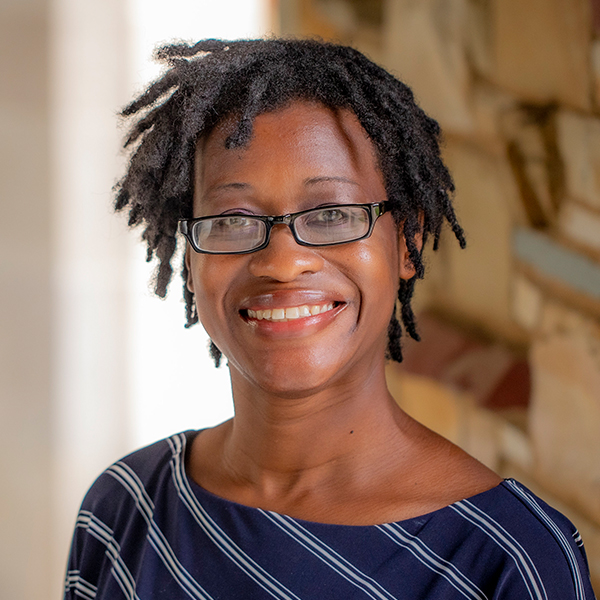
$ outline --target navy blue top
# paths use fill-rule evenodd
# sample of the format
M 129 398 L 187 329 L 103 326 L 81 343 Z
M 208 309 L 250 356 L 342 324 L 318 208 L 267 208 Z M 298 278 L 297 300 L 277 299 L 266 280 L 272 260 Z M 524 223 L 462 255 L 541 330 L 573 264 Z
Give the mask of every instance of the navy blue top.
M 184 452 L 197 432 L 191 431 L 173 436 L 129 455 L 106 470 L 88 491 L 77 519 L 66 580 L 65 599 L 215 599 L 345 600 L 369 598 L 376 600 L 473 599 L 593 600 L 594 596 L 580 535 L 568 520 L 511 478 L 490 490 L 422 516 L 394 523 L 368 526 L 335 525 L 310 522 L 228 501 L 208 492 L 186 477 Z

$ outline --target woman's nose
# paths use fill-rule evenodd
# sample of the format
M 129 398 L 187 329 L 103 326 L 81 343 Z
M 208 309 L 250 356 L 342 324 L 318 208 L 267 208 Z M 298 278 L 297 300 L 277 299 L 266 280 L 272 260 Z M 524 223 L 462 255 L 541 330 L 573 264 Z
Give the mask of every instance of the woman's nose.
M 287 225 L 277 224 L 271 231 L 270 240 L 267 247 L 250 255 L 249 271 L 256 277 L 266 277 L 283 282 L 291 282 L 304 273 L 313 273 L 322 269 L 324 260 L 314 248 L 300 245 L 296 242 L 291 231 Z

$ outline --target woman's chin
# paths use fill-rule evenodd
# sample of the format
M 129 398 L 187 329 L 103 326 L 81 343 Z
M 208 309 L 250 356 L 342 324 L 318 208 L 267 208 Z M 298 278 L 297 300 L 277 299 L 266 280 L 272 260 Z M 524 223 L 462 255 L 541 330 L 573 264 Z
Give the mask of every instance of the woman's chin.
M 251 387 L 273 396 L 289 398 L 299 398 L 311 395 L 332 384 L 332 379 L 339 375 L 339 370 L 334 365 L 335 361 L 327 360 L 307 360 L 305 355 L 304 360 L 295 360 L 291 359 L 268 360 L 253 365 L 254 368 L 239 370 L 230 360 L 230 367 L 234 389 L 239 385 Z

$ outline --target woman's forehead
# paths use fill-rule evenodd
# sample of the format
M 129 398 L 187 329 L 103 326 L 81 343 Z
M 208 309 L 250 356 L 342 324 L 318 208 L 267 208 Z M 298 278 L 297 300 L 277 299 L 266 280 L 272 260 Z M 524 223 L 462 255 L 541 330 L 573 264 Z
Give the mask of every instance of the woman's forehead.
M 246 176 L 256 174 L 266 163 L 283 174 L 293 165 L 295 169 L 304 168 L 309 176 L 341 176 L 374 177 L 381 178 L 376 157 L 375 147 L 354 113 L 347 109 L 332 109 L 316 102 L 296 101 L 281 108 L 261 114 L 255 118 L 251 137 L 245 145 L 231 149 L 226 149 L 226 140 L 236 130 L 239 120 L 233 115 L 222 122 L 207 136 L 198 142 L 196 157 L 196 183 L 205 187 L 213 184 L 214 180 L 237 175 Z

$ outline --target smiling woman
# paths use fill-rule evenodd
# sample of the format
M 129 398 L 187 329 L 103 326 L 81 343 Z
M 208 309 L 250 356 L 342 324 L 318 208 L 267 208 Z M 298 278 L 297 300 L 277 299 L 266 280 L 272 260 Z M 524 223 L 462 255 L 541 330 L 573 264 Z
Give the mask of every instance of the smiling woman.
M 215 345 L 227 356 L 234 388 L 250 378 L 262 388 L 301 394 L 313 393 L 331 382 L 330 377 L 343 378 L 348 370 L 370 368 L 376 355 L 383 370 L 387 327 L 392 314 L 400 278 L 407 280 L 415 273 L 391 213 L 382 214 L 387 194 L 374 149 L 355 116 L 349 110 L 332 110 L 314 102 L 296 101 L 287 106 L 255 117 L 251 141 L 236 149 L 226 149 L 225 142 L 234 126 L 218 126 L 209 134 L 197 152 L 194 194 L 194 214 L 200 217 L 223 214 L 250 222 L 255 215 L 291 215 L 288 225 L 271 219 L 270 241 L 265 228 L 252 253 L 214 256 L 196 252 L 187 253 L 188 288 L 194 295 L 198 313 Z M 335 228 L 322 226 L 341 214 L 356 214 L 353 227 L 358 231 L 343 241 L 357 244 L 330 244 L 333 229 L 347 229 L 343 218 Z M 290 320 L 286 316 L 303 307 L 319 309 L 318 314 Z M 248 311 L 262 311 L 263 320 L 248 318 Z M 359 377 L 366 384 L 370 380 L 366 372 Z M 235 248 L 245 240 L 238 235 Z
M 415 105 L 410 89 L 352 49 L 318 42 L 279 40 L 226 42 L 212 41 L 164 47 L 157 53 L 173 67 L 124 112 L 129 115 L 145 110 L 133 127 L 129 142 L 138 142 L 117 198 L 117 209 L 130 208 L 130 224 L 144 224 L 149 253 L 160 259 L 156 293 L 165 294 L 178 227 L 188 240 L 183 269 L 188 326 L 200 319 L 210 336 L 213 358 L 227 357 L 235 407 L 234 418 L 214 428 L 182 433 L 132 454 L 105 471 L 86 496 L 77 522 L 66 585 L 66 598 L 349 598 L 593 598 L 581 543 L 574 526 L 517 482 L 502 479 L 452 444 L 415 422 L 398 407 L 385 386 L 385 359 L 401 360 L 397 300 L 407 333 L 417 338 L 410 302 L 415 280 L 423 275 L 422 248 L 430 234 L 436 245 L 445 218 L 461 243 L 465 244 L 451 205 L 452 180 L 440 158 L 437 125 Z

